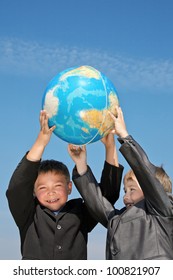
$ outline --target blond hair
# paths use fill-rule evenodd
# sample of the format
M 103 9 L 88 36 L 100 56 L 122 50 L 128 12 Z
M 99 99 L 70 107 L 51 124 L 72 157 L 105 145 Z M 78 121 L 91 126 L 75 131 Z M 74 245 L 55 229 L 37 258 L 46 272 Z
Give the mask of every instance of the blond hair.
M 155 176 L 159 181 L 163 187 L 165 191 L 166 192 L 170 192 L 171 194 L 172 190 L 172 182 L 170 178 L 163 168 L 163 166 L 159 166 L 161 167 L 156 167 Z M 136 179 L 136 177 L 132 169 L 130 169 L 125 175 L 123 181 L 124 185 L 125 183 L 125 182 L 129 180 L 133 180 L 135 177 Z
M 124 185 L 126 181 L 127 182 L 129 180 L 133 180 L 135 177 L 136 179 L 136 177 L 132 169 L 130 169 L 125 175 L 123 179 L 123 181 Z
M 156 177 L 162 185 L 165 191 L 166 192 L 170 192 L 171 194 L 172 190 L 172 182 L 170 178 L 163 168 L 163 166 L 159 166 L 161 167 L 156 167 L 155 177 L 156 175 Z

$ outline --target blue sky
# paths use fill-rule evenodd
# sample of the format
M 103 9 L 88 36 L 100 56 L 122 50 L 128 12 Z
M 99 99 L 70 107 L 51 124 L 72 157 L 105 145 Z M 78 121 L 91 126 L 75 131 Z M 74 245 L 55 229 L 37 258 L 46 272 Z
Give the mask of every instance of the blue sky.
M 119 95 L 120 104 L 123 110 L 128 130 L 146 151 L 151 161 L 157 165 L 162 164 L 171 178 L 173 178 L 173 161 L 172 157 L 173 151 L 173 128 L 172 124 L 173 112 L 173 2 L 169 0 L 72 0 L 29 0 L 0 0 L 0 72 L 1 100 L 0 104 L 1 124 L 1 133 L 0 160 L 1 164 L 0 181 L 0 226 L 1 230 L 0 237 L 0 259 L 20 259 L 20 245 L 18 231 L 9 211 L 5 194 L 11 175 L 20 160 L 36 139 L 39 128 L 39 115 L 43 93 L 49 81 L 58 73 L 70 67 L 82 65 L 90 65 L 101 71 L 114 83 Z M 90 235 L 88 249 L 89 259 L 105 259 L 106 230 L 99 224 Z M 67 144 L 53 135 L 51 141 L 44 154 L 43 159 L 52 158 L 60 160 L 66 163 L 71 171 L 73 167 L 73 163 L 67 154 Z M 100 141 L 87 146 L 88 154 L 88 162 L 99 181 L 104 161 L 104 147 Z M 125 166 L 125 173 L 129 167 L 119 152 L 119 162 Z M 71 198 L 79 196 L 74 186 Z M 122 191 L 121 196 L 116 206 L 122 208 Z M 121 147 L 118 142 L 117 148 Z

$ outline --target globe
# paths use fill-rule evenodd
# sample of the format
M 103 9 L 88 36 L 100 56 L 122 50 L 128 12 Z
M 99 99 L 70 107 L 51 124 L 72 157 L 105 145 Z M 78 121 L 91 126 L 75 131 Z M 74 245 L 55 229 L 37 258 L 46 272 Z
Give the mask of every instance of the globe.
M 54 132 L 59 138 L 69 143 L 76 145 L 84 145 L 98 141 L 108 134 L 113 127 L 113 121 L 109 113 L 109 111 L 116 115 L 116 110 L 115 106 L 120 104 L 119 103 L 117 92 L 112 82 L 102 73 L 96 69 L 90 66 L 81 66 L 67 69 L 59 73 L 49 82 L 45 90 L 42 101 L 42 109 L 46 110 L 49 116 L 49 120 L 48 121 L 49 127 L 56 125 Z

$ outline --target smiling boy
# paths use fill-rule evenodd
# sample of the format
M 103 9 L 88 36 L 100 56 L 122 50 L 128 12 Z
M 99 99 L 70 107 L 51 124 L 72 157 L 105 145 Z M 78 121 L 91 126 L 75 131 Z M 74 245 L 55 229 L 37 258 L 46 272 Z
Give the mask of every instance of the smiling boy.
M 162 167 L 157 167 L 150 162 L 146 154 L 140 145 L 127 132 L 121 108 L 117 108 L 117 117 L 112 116 L 114 121 L 114 128 L 113 132 L 119 137 L 118 139 L 121 144 L 120 151 L 127 161 L 132 169 L 125 175 L 124 182 L 124 186 L 125 194 L 123 199 L 125 206 L 120 210 L 113 207 L 105 198 L 102 194 L 91 170 L 89 175 L 83 171 L 87 171 L 86 158 L 86 147 L 80 152 L 83 153 L 83 161 L 78 161 L 69 144 L 69 153 L 76 164 L 73 173 L 73 180 L 78 190 L 82 196 L 89 210 L 97 221 L 107 228 L 106 259 L 117 260 L 136 260 L 151 259 L 160 260 L 173 259 L 173 207 L 172 184 L 170 179 Z
M 10 210 L 19 229 L 21 241 L 21 249 L 22 259 L 59 260 L 80 260 L 87 259 L 87 246 L 88 234 L 96 226 L 97 222 L 89 213 L 83 200 L 79 198 L 68 200 L 68 197 L 72 190 L 72 185 L 68 168 L 61 162 L 54 160 L 47 160 L 41 161 L 42 156 L 45 148 L 49 142 L 53 131 L 55 127 L 48 128 L 48 116 L 45 110 L 40 112 L 40 123 L 41 129 L 36 140 L 28 153 L 26 154 L 18 165 L 11 178 L 7 192 L 7 196 Z M 113 203 L 118 200 L 122 173 L 122 168 L 118 166 L 114 141 L 111 137 L 104 139 L 106 158 L 101 178 L 100 186 L 105 196 Z
M 34 187 L 34 193 L 38 200 L 40 204 L 44 206 L 54 212 L 55 211 L 60 211 L 60 210 L 66 203 L 68 199 L 68 195 L 71 193 L 72 187 L 72 183 L 70 180 L 70 176 L 69 172 L 67 168 L 63 163 L 53 160 L 47 160 L 41 162 L 38 172 L 38 176 L 35 182 Z
M 123 180 L 124 186 L 124 193 L 125 193 L 123 197 L 123 201 L 126 207 L 127 208 L 134 205 L 136 203 L 144 199 L 144 195 L 142 190 L 135 176 L 133 171 L 131 170 L 129 170 L 125 175 Z

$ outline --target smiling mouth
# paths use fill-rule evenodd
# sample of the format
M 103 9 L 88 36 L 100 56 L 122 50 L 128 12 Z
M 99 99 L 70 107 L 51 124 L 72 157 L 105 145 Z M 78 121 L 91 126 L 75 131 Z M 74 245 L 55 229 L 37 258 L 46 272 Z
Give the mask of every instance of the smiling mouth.
M 52 200 L 47 200 L 48 203 L 55 203 L 60 199 L 50 199 Z

